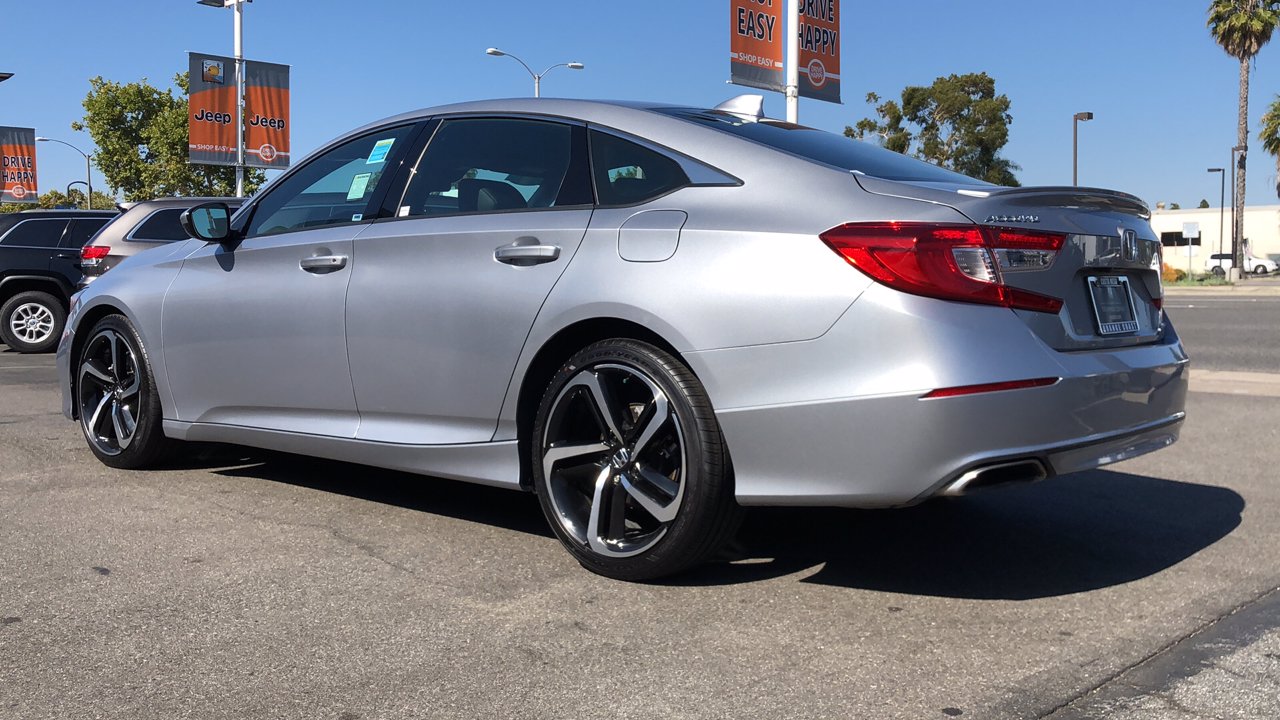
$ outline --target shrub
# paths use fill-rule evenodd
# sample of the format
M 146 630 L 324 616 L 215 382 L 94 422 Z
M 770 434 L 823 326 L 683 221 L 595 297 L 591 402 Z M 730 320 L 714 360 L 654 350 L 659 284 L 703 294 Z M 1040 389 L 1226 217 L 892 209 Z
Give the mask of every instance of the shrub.
M 1161 276 L 1163 282 L 1168 283 L 1181 281 L 1186 279 L 1187 275 L 1186 271 L 1172 267 L 1166 263 L 1163 263 Z

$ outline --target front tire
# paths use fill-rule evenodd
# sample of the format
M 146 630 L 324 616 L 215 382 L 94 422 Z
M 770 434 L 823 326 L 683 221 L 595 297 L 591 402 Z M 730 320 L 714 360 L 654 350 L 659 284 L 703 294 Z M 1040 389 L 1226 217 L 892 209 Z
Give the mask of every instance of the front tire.
M 641 581 L 672 574 L 704 561 L 731 537 L 742 515 L 734 497 L 731 466 L 715 414 L 700 382 L 681 362 L 657 347 L 633 340 L 615 339 L 595 343 L 579 351 L 557 372 L 542 398 L 533 431 L 533 476 L 540 503 L 557 537 L 582 565 L 593 572 L 618 580 Z
M 55 295 L 40 291 L 25 291 L 15 295 L 0 306 L 0 339 L 13 350 L 22 353 L 46 353 L 55 349 L 62 333 L 67 313 Z
M 95 324 L 75 361 L 76 385 L 75 393 L 81 428 L 92 452 L 103 463 L 111 467 L 126 469 L 141 469 L 156 465 L 169 454 L 175 442 L 163 436 L 161 407 L 147 355 L 136 331 L 127 319 L 119 315 L 109 315 Z

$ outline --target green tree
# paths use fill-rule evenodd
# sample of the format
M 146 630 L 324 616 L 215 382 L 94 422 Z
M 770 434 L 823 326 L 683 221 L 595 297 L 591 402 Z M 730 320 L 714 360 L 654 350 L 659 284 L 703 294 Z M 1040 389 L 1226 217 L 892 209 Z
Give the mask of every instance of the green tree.
M 865 118 L 845 129 L 845 136 L 861 139 L 875 136 L 886 149 L 915 156 L 972 177 L 1001 185 L 1019 186 L 1014 171 L 1021 168 L 999 154 L 1010 138 L 1008 127 L 1012 120 L 1009 97 L 996 94 L 995 80 L 984 72 L 939 77 L 929 86 L 908 86 L 901 92 L 901 101 L 884 101 L 875 93 L 868 94 L 867 102 L 875 108 L 877 119 Z
M 1249 73 L 1251 61 L 1269 41 L 1280 19 L 1280 0 L 1213 0 L 1209 5 L 1207 26 L 1211 35 L 1227 54 L 1239 61 L 1239 85 L 1237 139 L 1237 146 L 1248 146 L 1248 111 Z M 1235 218 L 1234 237 L 1242 237 L 1244 212 L 1246 153 L 1241 153 L 1235 171 Z M 1240 248 L 1233 248 L 1235 268 L 1241 266 Z
M 1275 158 L 1277 170 L 1276 192 L 1280 197 L 1280 95 L 1277 95 L 1262 118 L 1259 134 L 1264 150 Z
M 192 196 L 228 196 L 234 193 L 235 168 L 226 166 L 188 164 L 188 77 L 183 72 L 174 78 L 178 93 L 172 89 L 160 90 L 145 80 L 124 84 L 95 77 L 90 80 L 91 89 L 83 103 L 86 113 L 84 120 L 71 124 L 74 130 L 88 130 L 98 149 L 94 162 L 106 178 L 109 186 L 130 201 L 171 195 Z M 262 170 L 245 170 L 246 193 L 252 193 L 265 180 Z
M 1180 210 L 1181 208 L 1180 204 L 1175 202 L 1170 204 L 1169 207 L 1170 210 Z
M 1200 209 L 1206 209 L 1210 208 L 1210 202 L 1206 199 L 1202 199 L 1197 207 Z
M 84 192 L 77 188 L 72 188 L 69 195 L 58 190 L 49 190 L 39 196 L 37 203 L 0 205 L 0 214 L 35 209 L 52 209 L 62 207 L 73 207 L 81 210 L 85 207 Z M 93 195 L 93 208 L 106 210 L 115 208 L 117 200 L 108 194 L 94 190 Z

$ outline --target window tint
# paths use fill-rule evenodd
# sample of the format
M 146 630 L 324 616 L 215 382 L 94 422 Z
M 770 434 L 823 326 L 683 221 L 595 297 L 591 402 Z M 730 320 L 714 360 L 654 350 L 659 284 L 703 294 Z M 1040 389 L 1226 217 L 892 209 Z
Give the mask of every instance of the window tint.
M 64 247 L 75 248 L 82 247 L 94 235 L 112 219 L 109 218 L 87 218 L 73 220 L 70 227 Z
M 133 231 L 129 239 L 137 241 L 164 242 L 170 242 L 190 239 L 180 224 L 180 217 L 185 208 L 172 208 L 157 211 L 152 214 L 137 228 Z
M 383 177 L 388 160 L 399 152 L 413 125 L 383 130 L 346 142 L 304 165 L 274 188 L 257 205 L 247 228 L 246 236 L 268 235 L 295 230 L 361 222 L 370 199 Z
M 35 219 L 22 221 L 7 233 L 0 241 L 5 246 L 57 248 L 67 223 L 68 219 Z
M 590 134 L 591 156 L 597 194 L 601 206 L 629 205 L 650 200 L 687 184 L 689 180 L 677 162 L 669 157 L 633 142 L 608 134 L 592 130 Z
M 986 185 L 986 183 L 874 145 L 808 127 L 777 121 L 751 122 L 725 112 L 670 108 L 660 112 L 775 148 L 814 161 L 888 180 L 953 183 L 973 185 Z
M 397 217 L 407 217 L 559 207 L 591 204 L 592 200 L 581 128 L 557 123 L 518 119 L 471 118 L 445 121 L 438 129 L 423 153 L 397 210 Z

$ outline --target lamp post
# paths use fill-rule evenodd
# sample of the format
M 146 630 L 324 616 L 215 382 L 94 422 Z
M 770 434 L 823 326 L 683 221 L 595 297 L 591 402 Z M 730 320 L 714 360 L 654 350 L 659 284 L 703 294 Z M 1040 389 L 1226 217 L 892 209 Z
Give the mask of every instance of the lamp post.
M 0 72 L 0 82 L 3 82 L 13 77 L 13 73 Z
M 1073 119 L 1073 186 L 1078 186 L 1078 124 L 1082 121 L 1089 121 L 1095 118 L 1093 112 L 1079 112 L 1074 114 Z
M 61 144 L 71 148 L 75 150 L 84 156 L 86 163 L 86 184 L 88 191 L 86 198 L 86 209 L 92 209 L 92 192 L 90 155 L 81 150 L 77 147 L 67 142 L 51 138 L 40 136 L 35 137 L 37 142 L 53 142 Z
M 76 185 L 85 184 L 87 187 L 87 183 L 84 181 L 75 180 L 68 183 L 66 187 L 66 195 L 69 201 L 72 187 Z M 86 207 L 87 210 L 92 208 Z M 88 196 L 86 193 L 86 199 Z
M 504 56 L 510 57 L 520 63 L 534 79 L 534 98 L 540 97 L 540 82 L 543 76 L 552 70 L 558 67 L 566 67 L 573 70 L 582 70 L 585 66 L 579 62 L 573 62 L 561 63 L 548 67 L 541 73 L 534 73 L 528 65 L 518 57 L 512 54 L 505 52 L 493 47 L 485 49 L 486 54 L 499 57 Z
M 243 5 L 254 0 L 197 0 L 197 4 L 218 8 L 232 7 L 234 11 L 234 54 L 236 74 L 236 115 L 235 119 L 236 133 L 236 197 L 244 197 L 244 127 L 243 116 L 245 76 L 243 50 Z
M 1225 168 L 1207 168 L 1208 173 L 1220 173 L 1220 229 L 1218 249 L 1218 254 L 1221 255 L 1223 250 L 1223 243 L 1225 232 Z

